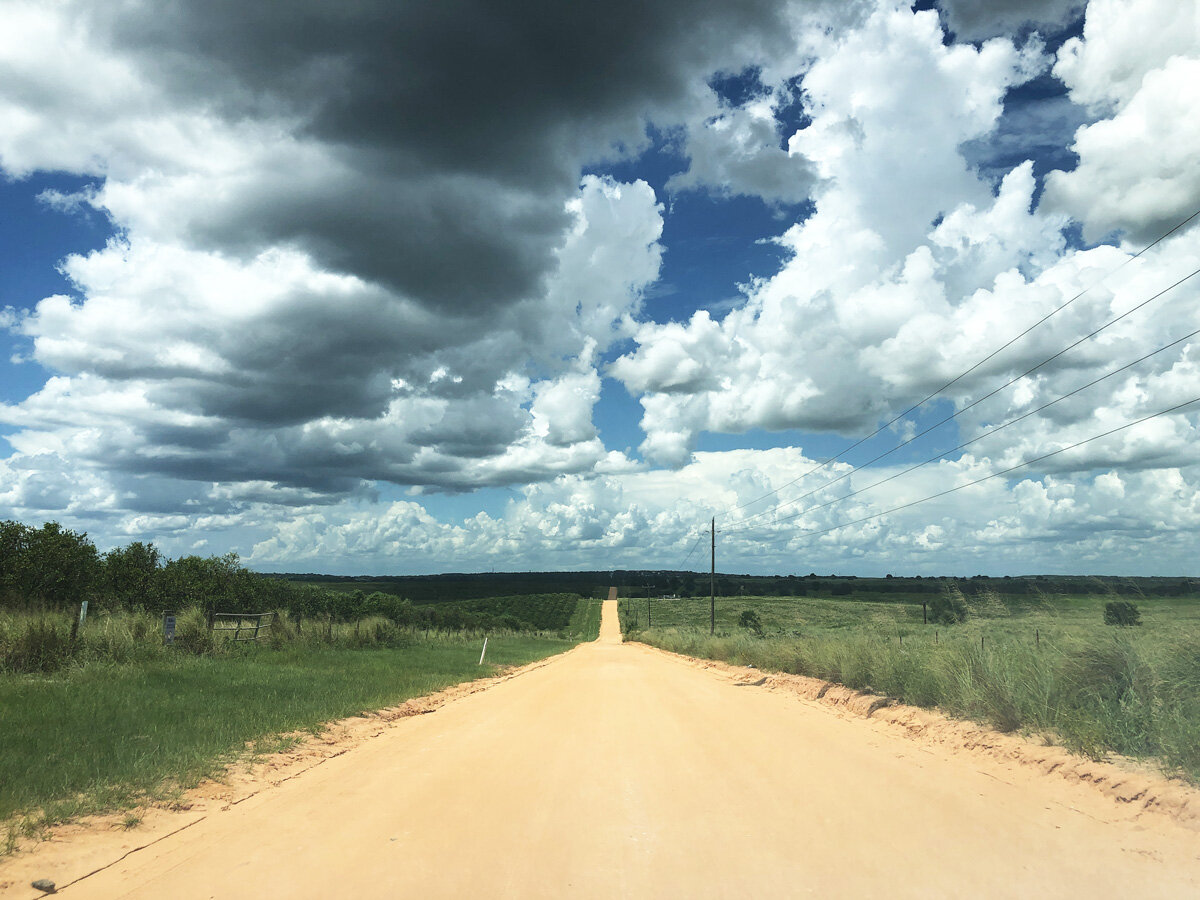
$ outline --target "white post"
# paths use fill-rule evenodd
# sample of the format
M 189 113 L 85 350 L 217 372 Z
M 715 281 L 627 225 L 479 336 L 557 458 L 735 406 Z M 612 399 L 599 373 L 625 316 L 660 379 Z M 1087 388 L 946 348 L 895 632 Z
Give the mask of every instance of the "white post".
M 479 662 L 479 665 L 482 665 L 484 660 L 484 656 L 486 653 L 488 639 L 485 635 L 485 639 Z

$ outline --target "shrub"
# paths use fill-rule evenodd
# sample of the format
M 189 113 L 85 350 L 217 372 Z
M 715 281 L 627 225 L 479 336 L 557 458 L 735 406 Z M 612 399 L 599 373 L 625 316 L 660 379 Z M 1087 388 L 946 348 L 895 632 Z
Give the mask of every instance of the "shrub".
M 929 602 L 929 619 L 935 623 L 949 625 L 965 622 L 968 613 L 965 601 L 961 596 L 943 594 L 933 597 Z
M 0 671 L 19 673 L 49 673 L 59 670 L 70 662 L 76 650 L 69 637 L 69 628 L 63 623 L 41 615 L 25 623 L 15 622 L 11 632 L 0 636 Z
M 1135 604 L 1127 601 L 1113 601 L 1105 603 L 1104 616 L 1104 623 L 1108 625 L 1125 626 L 1136 626 L 1142 624 L 1139 610 Z
M 763 633 L 763 626 L 757 614 L 752 610 L 743 610 L 738 621 L 739 626 L 748 629 L 760 637 Z

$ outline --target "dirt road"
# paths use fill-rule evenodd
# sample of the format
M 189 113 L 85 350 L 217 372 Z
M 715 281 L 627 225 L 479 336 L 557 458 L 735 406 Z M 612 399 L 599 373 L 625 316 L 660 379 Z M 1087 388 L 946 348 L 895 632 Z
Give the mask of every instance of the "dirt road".
M 968 756 L 936 751 L 825 706 L 731 682 L 639 645 L 621 645 L 614 602 L 607 602 L 599 642 L 582 646 L 536 670 L 403 723 L 346 754 L 169 837 L 62 891 L 67 898 L 410 897 L 955 897 L 1194 897 L 1200 894 L 1200 835 L 1164 820 L 1120 821 L 1112 800 L 1056 778 L 1016 771 L 1003 778 Z

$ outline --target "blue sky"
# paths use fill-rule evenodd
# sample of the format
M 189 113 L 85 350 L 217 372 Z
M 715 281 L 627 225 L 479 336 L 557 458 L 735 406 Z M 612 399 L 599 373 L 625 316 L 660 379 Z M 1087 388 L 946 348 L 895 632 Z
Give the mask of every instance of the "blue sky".
M 976 406 L 982 397 L 1200 266 L 1200 233 L 1190 225 L 1136 254 L 1200 207 L 1200 180 L 1190 159 L 1200 98 L 1200 13 L 1176 0 L 862 2 L 618 3 L 599 19 L 569 8 L 548 19 L 520 3 L 341 7 L 314 1 L 283 16 L 183 1 L 157 12 L 81 1 L 54 6 L 15 0 L 0 56 L 0 517 L 87 530 L 102 548 L 147 539 L 169 554 L 237 552 L 259 570 L 397 573 L 502 569 L 676 567 L 712 515 L 726 533 L 722 566 L 745 572 L 1197 574 L 1192 535 L 1200 517 L 1195 406 L 1131 425 L 1200 394 L 1197 353 L 1190 340 L 1023 421 L 874 489 L 871 485 L 1041 406 L 1198 327 L 1195 287 L 1185 284 Z M 1077 443 L 1076 450 L 924 503 L 909 504 Z M 1063 310 L 979 368 L 976 364 L 1063 303 Z M 951 415 L 953 420 L 888 454 L 903 441 Z
M 113 231 L 111 224 L 102 215 L 85 208 L 73 214 L 63 214 L 38 199 L 44 190 L 74 192 L 90 184 L 89 180 L 62 174 L 37 173 L 24 179 L 0 182 L 0 209 L 5 210 L 0 222 L 0 269 L 3 273 L 1 305 L 21 310 L 29 310 L 42 298 L 51 294 L 72 293 L 71 283 L 58 271 L 58 262 L 69 253 L 86 253 L 101 248 Z M 19 401 L 42 386 L 49 373 L 28 355 L 28 344 L 8 331 L 0 333 L 3 362 L 3 401 Z M 21 364 L 12 363 L 13 356 L 21 357 Z

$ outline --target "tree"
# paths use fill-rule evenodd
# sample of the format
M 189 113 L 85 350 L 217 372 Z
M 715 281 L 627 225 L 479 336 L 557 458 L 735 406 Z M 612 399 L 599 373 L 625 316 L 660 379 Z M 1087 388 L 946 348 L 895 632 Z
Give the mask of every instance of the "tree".
M 0 594 L 11 595 L 19 595 L 19 576 L 22 566 L 22 561 L 27 549 L 29 528 L 20 523 L 9 520 L 0 521 Z
M 23 552 L 18 555 L 13 566 L 12 587 L 27 600 L 37 601 L 53 607 L 59 607 L 84 599 L 100 581 L 101 567 L 96 548 L 85 534 L 63 529 L 57 522 L 49 522 L 39 529 L 26 529 Z
M 157 580 L 161 563 L 161 556 L 157 548 L 151 543 L 134 542 L 128 546 L 111 550 L 103 556 L 104 579 L 105 587 L 116 601 L 132 606 L 151 607 L 158 589 Z
M 177 609 L 194 605 L 202 606 L 208 611 L 238 612 L 261 611 L 255 608 L 260 601 L 260 584 L 264 581 L 242 567 L 238 555 L 232 552 L 221 556 L 208 557 L 188 556 L 168 561 L 162 570 L 160 579 L 161 589 L 159 601 L 163 609 Z

